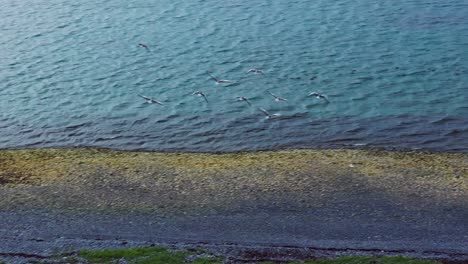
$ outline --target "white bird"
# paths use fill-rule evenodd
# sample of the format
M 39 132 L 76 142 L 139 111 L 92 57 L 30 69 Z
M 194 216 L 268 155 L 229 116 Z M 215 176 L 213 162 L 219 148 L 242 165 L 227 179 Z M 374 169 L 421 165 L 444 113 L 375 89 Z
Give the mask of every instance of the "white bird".
M 232 83 L 234 81 L 222 79 L 219 79 L 215 77 L 210 73 L 208 71 L 209 76 L 210 74 L 211 79 L 213 79 L 214 80 L 216 84 L 228 83 Z
M 280 97 L 275 95 L 269 91 L 267 92 L 275 98 L 275 101 L 279 102 L 282 101 L 289 101 L 287 99 L 283 98 Z
M 326 96 L 316 92 L 313 92 L 308 95 L 310 96 L 314 96 L 318 99 L 322 99 L 326 102 L 328 103 L 330 102 L 326 97 Z
M 161 105 L 162 105 L 162 103 L 158 101 L 153 98 L 147 97 L 148 96 L 139 95 L 138 93 L 138 96 L 148 101 L 146 102 L 149 103 L 155 103 Z
M 246 72 L 249 73 L 260 74 L 264 74 L 263 70 L 255 69 L 250 69 Z
M 197 95 L 203 97 L 206 102 L 208 103 L 208 101 L 204 93 L 200 91 L 197 91 L 193 93 L 193 95 Z
M 258 108 L 260 112 L 261 111 L 266 117 L 265 118 L 267 119 L 277 117 L 281 115 L 277 114 L 272 114 L 267 111 L 266 110 L 262 108 Z
M 145 44 L 141 43 L 139 43 L 138 46 L 139 47 L 145 48 L 148 52 L 149 50 L 149 46 Z
M 247 98 L 243 96 L 239 96 L 238 98 L 237 96 L 237 101 L 245 101 L 250 107 L 251 105 L 251 104 L 248 99 L 249 98 Z

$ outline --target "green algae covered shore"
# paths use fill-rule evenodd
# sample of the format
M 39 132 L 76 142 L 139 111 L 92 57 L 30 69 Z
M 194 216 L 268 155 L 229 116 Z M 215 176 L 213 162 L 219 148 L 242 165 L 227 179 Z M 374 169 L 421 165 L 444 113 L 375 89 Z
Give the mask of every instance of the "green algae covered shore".
M 452 153 L 396 152 L 366 150 L 301 150 L 223 154 L 197 154 L 117 151 L 100 149 L 42 149 L 38 150 L 0 150 L 0 209 L 15 208 L 29 209 L 42 208 L 67 210 L 130 211 L 173 213 L 182 213 L 212 210 L 232 210 L 250 204 L 254 207 L 273 207 L 285 204 L 294 209 L 320 207 L 342 193 L 376 192 L 405 207 L 420 207 L 425 205 L 439 205 L 466 206 L 468 199 L 468 154 Z

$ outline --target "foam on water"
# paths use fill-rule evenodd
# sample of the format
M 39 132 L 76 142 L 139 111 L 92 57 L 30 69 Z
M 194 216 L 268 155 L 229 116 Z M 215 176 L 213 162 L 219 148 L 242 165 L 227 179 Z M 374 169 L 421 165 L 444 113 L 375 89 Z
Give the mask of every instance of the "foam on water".
M 58 0 L 53 2 L 39 1 L 24 3 L 0 0 L 0 66 L 0 147 L 96 146 L 129 149 L 206 151 L 226 151 L 292 148 L 342 147 L 367 146 L 371 147 L 468 151 L 468 2 L 461 0 L 449 0 L 441 2 L 422 0 L 384 2 L 375 0 L 353 1 L 349 0 L 331 1 L 282 0 L 274 1 L 173 1 L 163 0 L 150 3 L 143 0 L 99 2 L 93 0 L 79 1 Z M 232 85 L 215 85 L 208 75 L 209 71 L 220 78 L 236 80 Z M 158 98 L 164 105 L 147 104 L 137 94 Z M 331 104 L 307 95 L 313 90 L 327 95 Z M 258 108 L 281 114 L 279 118 L 266 119 Z M 245 74 L 250 67 L 265 70 L 265 75 Z M 288 99 L 288 102 L 275 102 L 268 91 Z M 248 96 L 253 106 L 235 100 L 237 96 Z M 205 92 L 209 103 L 191 93 L 198 90 Z M 138 43 L 148 43 L 150 51 L 137 47 Z

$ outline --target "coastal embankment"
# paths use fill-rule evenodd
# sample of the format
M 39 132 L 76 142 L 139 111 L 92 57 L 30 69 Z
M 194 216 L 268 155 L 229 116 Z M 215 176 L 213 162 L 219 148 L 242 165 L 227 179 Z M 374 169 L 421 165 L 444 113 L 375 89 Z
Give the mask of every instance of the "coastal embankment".
M 1 150 L 0 156 L 0 257 L 21 259 L 25 256 L 46 257 L 53 252 L 160 244 L 184 244 L 253 249 L 273 248 L 277 251 L 297 249 L 310 255 L 333 256 L 348 254 L 381 254 L 459 260 L 468 258 L 468 153 L 397 152 L 374 150 L 297 150 L 218 154 L 134 152 L 99 149 L 40 149 L 36 150 Z

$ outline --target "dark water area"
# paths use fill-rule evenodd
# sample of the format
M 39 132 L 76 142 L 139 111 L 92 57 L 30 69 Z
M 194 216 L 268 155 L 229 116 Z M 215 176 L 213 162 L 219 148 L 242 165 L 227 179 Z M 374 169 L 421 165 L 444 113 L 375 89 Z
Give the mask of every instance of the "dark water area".
M 59 129 L 52 127 L 40 129 L 17 125 L 2 126 L 4 134 L 0 143 L 4 148 L 71 147 L 99 147 L 130 150 L 147 150 L 201 152 L 227 152 L 307 148 L 372 148 L 392 150 L 417 150 L 463 152 L 468 152 L 468 117 L 457 118 L 440 116 L 422 117 L 401 116 L 378 118 L 357 119 L 350 117 L 340 117 L 324 119 L 314 118 L 306 114 L 285 116 L 268 119 L 256 116 L 229 120 L 224 120 L 222 116 L 206 121 L 197 116 L 188 117 L 182 125 L 148 120 L 126 124 L 103 120 L 68 126 Z M 204 127 L 215 122 L 217 126 Z

